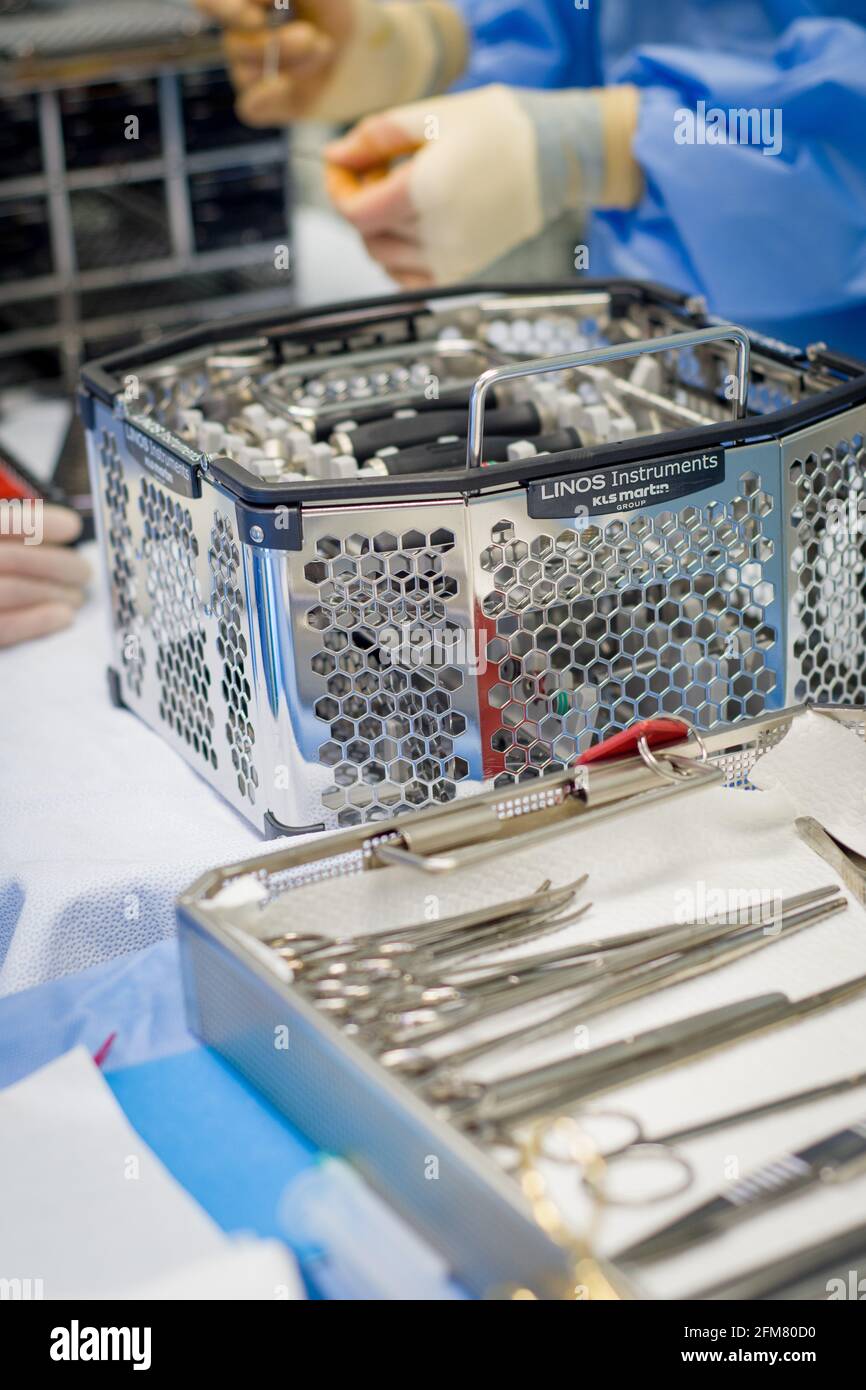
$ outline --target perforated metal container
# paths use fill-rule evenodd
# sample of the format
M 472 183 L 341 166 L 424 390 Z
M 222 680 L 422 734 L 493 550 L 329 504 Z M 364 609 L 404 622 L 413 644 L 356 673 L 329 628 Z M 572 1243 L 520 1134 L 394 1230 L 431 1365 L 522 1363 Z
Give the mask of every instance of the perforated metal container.
M 720 325 L 673 293 L 634 282 L 583 282 L 579 291 L 559 287 L 405 296 L 199 330 L 105 359 L 84 372 L 82 402 L 112 606 L 113 695 L 153 727 L 255 824 L 272 832 L 352 826 L 449 801 L 491 783 L 500 788 L 562 768 L 581 750 L 637 718 L 678 713 L 705 730 L 802 700 L 862 703 L 866 694 L 866 537 L 864 533 L 865 367 L 821 347 L 804 352 Z M 204 376 L 211 403 L 243 389 L 269 401 L 280 382 L 313 381 L 334 356 L 350 370 L 357 353 L 391 358 L 393 409 L 406 360 L 427 364 L 450 338 L 473 345 L 445 387 L 487 372 L 474 396 L 466 465 L 413 475 L 263 480 L 231 457 L 202 454 L 142 403 L 138 382 Z M 520 391 L 531 370 L 519 358 L 539 355 L 538 338 L 515 328 L 552 315 L 575 328 L 577 350 L 559 359 L 560 380 L 608 358 L 628 394 L 635 359 L 655 352 L 662 371 L 639 437 L 482 466 L 483 393 L 490 384 Z M 318 410 L 286 390 L 286 417 L 315 431 Z M 527 340 L 533 352 L 502 352 L 502 323 Z

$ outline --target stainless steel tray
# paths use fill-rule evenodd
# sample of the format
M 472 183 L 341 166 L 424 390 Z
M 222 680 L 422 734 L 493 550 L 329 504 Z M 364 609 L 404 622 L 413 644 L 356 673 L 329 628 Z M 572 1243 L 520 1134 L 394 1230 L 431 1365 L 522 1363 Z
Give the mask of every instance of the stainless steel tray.
M 356 875 L 376 872 L 386 894 L 394 864 L 416 866 L 424 884 L 448 866 L 448 857 L 489 853 L 491 844 L 538 842 L 538 872 L 544 871 L 543 838 L 564 821 L 574 824 L 609 815 L 614 826 L 624 788 L 641 797 L 674 794 L 640 758 L 626 757 L 616 762 L 570 769 L 522 787 L 484 793 L 461 802 L 310 841 L 213 870 L 194 883 L 178 902 L 179 937 L 190 1027 L 252 1081 L 270 1101 L 320 1147 L 350 1159 L 370 1183 L 447 1258 L 457 1279 L 478 1296 L 515 1284 L 544 1297 L 564 1297 L 571 1271 L 569 1256 L 536 1225 L 517 1185 L 483 1148 L 442 1120 L 407 1081 L 386 1070 L 295 988 L 278 958 L 251 933 L 243 911 L 232 905 L 232 884 L 253 874 L 272 899 L 319 880 L 345 880 L 346 911 L 349 915 Z M 803 706 L 703 734 L 701 746 L 691 738 L 657 755 L 709 760 L 729 785 L 746 786 L 757 757 L 785 737 Z M 866 710 L 827 706 L 820 712 L 866 734 Z M 610 1273 L 623 1297 L 632 1292 L 619 1271 Z M 430 1180 L 430 1158 L 436 1158 L 437 1179 Z

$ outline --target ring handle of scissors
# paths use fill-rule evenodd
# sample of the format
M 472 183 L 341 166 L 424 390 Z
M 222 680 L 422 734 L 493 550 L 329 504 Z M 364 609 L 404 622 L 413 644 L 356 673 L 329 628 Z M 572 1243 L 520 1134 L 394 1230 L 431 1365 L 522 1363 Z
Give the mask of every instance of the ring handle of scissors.
M 608 1176 L 617 1164 L 649 1159 L 667 1164 L 675 1175 L 668 1186 L 648 1196 L 629 1197 L 612 1194 L 607 1185 L 600 1196 L 607 1206 L 634 1208 L 653 1205 L 681 1195 L 695 1183 L 695 1171 L 691 1162 L 677 1150 L 667 1144 L 649 1140 L 638 1140 L 606 1157 Z M 586 1183 L 587 1175 L 583 1173 L 582 1180 Z
M 637 1144 L 644 1142 L 644 1134 L 641 1123 L 637 1116 L 628 1111 L 611 1108 L 581 1108 L 570 1112 L 568 1119 L 579 1129 L 582 1122 L 591 1122 L 595 1120 L 608 1120 L 623 1121 L 631 1127 L 632 1133 L 626 1142 L 608 1153 L 599 1148 L 599 1153 L 605 1162 Z M 540 1152 L 544 1158 L 555 1163 L 570 1165 L 576 1162 L 574 1152 L 558 1152 L 551 1142 L 557 1132 L 555 1128 L 545 1131 L 540 1144 Z
M 580 1167 L 581 1182 L 603 1206 L 631 1208 L 653 1205 L 683 1194 L 694 1184 L 696 1175 L 692 1163 L 673 1146 L 646 1138 L 640 1119 L 631 1112 L 612 1108 L 600 1109 L 587 1108 L 538 1126 L 533 1145 L 538 1156 L 559 1165 Z M 667 1187 L 648 1196 L 619 1197 L 609 1191 L 608 1176 L 616 1164 L 648 1159 L 669 1165 L 675 1174 Z M 595 1119 L 623 1121 L 632 1127 L 632 1134 L 626 1143 L 605 1152 L 592 1145 L 596 1162 L 585 1162 L 582 1156 L 583 1140 L 591 1138 L 581 1124 Z M 491 1148 L 499 1149 L 499 1164 L 507 1172 L 515 1172 L 522 1146 L 503 1132 L 491 1136 Z M 556 1137 L 562 1142 L 563 1131 L 568 1144 L 565 1152 L 555 1146 Z
M 610 1119 L 624 1121 L 632 1127 L 632 1135 L 627 1142 L 607 1152 L 599 1150 L 600 1166 L 583 1165 L 579 1179 L 603 1205 L 621 1207 L 641 1207 L 669 1200 L 687 1191 L 695 1183 L 695 1170 L 690 1161 L 671 1145 L 647 1139 L 639 1118 L 628 1111 L 610 1108 L 577 1110 L 568 1118 L 579 1132 L 582 1122 Z M 648 1196 L 620 1197 L 610 1192 L 609 1177 L 615 1165 L 647 1159 L 667 1164 L 672 1171 L 672 1180 L 665 1188 Z M 573 1164 L 577 1161 L 574 1151 L 563 1153 L 552 1146 L 551 1139 L 557 1134 L 555 1129 L 544 1130 L 539 1147 L 540 1155 L 554 1163 Z
M 542 1124 L 538 1126 L 535 1142 L 535 1147 L 539 1156 L 555 1164 L 570 1166 L 581 1161 L 579 1152 L 574 1143 L 575 1137 L 580 1134 L 580 1119 L 611 1118 L 624 1121 L 632 1127 L 632 1133 L 627 1142 L 612 1152 L 614 1156 L 644 1139 L 643 1129 L 638 1118 L 630 1112 L 611 1109 L 598 1110 L 586 1108 L 567 1116 L 558 1116 L 552 1124 Z M 525 1146 L 504 1130 L 495 1129 L 486 1137 L 486 1147 L 505 1172 L 514 1172 L 520 1165 L 520 1156 Z M 565 1153 L 556 1150 L 551 1143 L 551 1135 L 562 1136 L 564 1128 L 569 1141 L 569 1151 Z M 597 1157 L 606 1164 L 609 1155 L 597 1150 Z

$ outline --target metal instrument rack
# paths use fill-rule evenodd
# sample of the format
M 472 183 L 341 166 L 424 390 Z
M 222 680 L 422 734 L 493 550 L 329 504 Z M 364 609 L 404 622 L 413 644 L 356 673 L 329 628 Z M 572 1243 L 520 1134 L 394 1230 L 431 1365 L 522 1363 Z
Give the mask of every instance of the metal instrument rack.
M 637 718 L 681 715 L 704 731 L 801 700 L 866 702 L 862 609 L 866 592 L 866 376 L 862 365 L 821 348 L 803 352 L 716 322 L 672 291 L 636 282 L 585 282 L 576 287 L 470 288 L 242 320 L 225 329 L 196 331 L 106 359 L 85 370 L 82 403 L 112 602 L 112 697 L 139 714 L 254 823 L 271 834 L 355 825 L 543 776 Z M 281 455 L 270 478 L 221 445 L 237 416 L 270 417 L 310 453 L 355 410 L 369 409 L 370 383 L 382 376 L 387 390 L 371 408 L 388 412 L 405 405 L 413 365 L 436 376 L 474 426 L 448 467 L 404 474 L 376 473 L 348 458 L 349 476 L 316 475 Z M 643 421 L 639 434 L 475 466 L 487 390 L 527 397 L 534 379 L 568 378 L 567 409 L 586 373 L 602 372 Z M 502 326 L 536 323 L 547 315 L 575 336 L 581 347 L 535 361 L 497 347 Z M 654 361 L 657 390 L 640 387 L 629 373 Z M 348 397 L 354 375 L 368 396 Z M 201 398 L 213 420 L 187 408 Z M 590 515 L 586 490 L 602 499 Z M 631 492 L 631 475 L 650 481 Z
M 287 133 L 244 129 L 232 114 L 233 96 L 221 64 L 218 38 L 183 0 L 118 0 L 110 5 L 86 0 L 0 16 L 0 113 L 3 117 L 5 157 L 0 157 L 0 225 L 13 252 L 0 283 L 0 380 L 13 382 L 35 374 L 74 384 L 81 361 L 141 335 L 289 300 L 291 271 L 275 267 L 275 244 L 289 244 L 291 200 Z M 124 138 L 126 116 L 140 118 L 139 139 Z M 205 118 L 208 107 L 219 113 L 215 141 Z M 214 225 L 223 217 L 227 235 L 220 237 Z

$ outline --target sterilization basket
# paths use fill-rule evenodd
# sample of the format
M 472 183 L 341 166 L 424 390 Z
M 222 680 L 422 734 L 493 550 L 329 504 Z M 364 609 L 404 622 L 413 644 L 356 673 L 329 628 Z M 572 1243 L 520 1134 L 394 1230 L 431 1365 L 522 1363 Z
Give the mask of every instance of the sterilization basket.
M 802 351 L 722 323 L 673 292 L 636 282 L 585 281 L 579 285 L 438 292 L 238 320 L 113 355 L 84 370 L 81 399 L 111 604 L 113 697 L 147 722 L 258 827 L 270 833 L 348 827 L 443 803 L 488 785 L 505 788 L 565 767 L 586 747 L 638 718 L 681 714 L 705 731 L 801 700 L 862 704 L 866 695 L 865 368 L 820 346 Z M 380 371 L 390 410 L 399 410 L 413 365 L 472 404 L 464 464 L 419 473 L 287 478 L 271 483 L 226 454 L 210 455 L 176 433 L 145 400 L 159 379 L 183 399 L 184 382 L 203 377 L 211 410 L 238 385 L 320 439 L 355 408 L 342 377 Z M 621 374 L 616 383 L 649 423 L 640 436 L 486 464 L 482 445 L 485 393 L 520 390 L 549 372 L 589 381 L 602 363 L 619 373 L 643 358 L 660 363 L 653 390 Z M 552 319 L 578 329 L 579 350 L 540 362 L 536 328 Z M 533 333 L 534 362 L 519 345 Z

